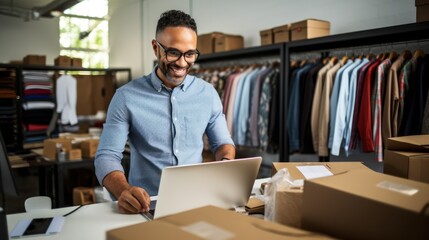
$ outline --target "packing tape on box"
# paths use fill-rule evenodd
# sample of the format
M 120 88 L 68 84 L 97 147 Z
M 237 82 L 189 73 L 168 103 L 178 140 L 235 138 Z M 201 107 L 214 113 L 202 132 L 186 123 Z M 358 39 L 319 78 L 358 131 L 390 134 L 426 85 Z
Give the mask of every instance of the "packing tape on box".
M 299 228 L 301 227 L 302 207 L 303 188 L 297 189 L 287 188 L 289 189 L 280 189 L 276 192 L 275 209 L 275 216 L 274 221 L 278 223 L 284 224 L 290 226 Z

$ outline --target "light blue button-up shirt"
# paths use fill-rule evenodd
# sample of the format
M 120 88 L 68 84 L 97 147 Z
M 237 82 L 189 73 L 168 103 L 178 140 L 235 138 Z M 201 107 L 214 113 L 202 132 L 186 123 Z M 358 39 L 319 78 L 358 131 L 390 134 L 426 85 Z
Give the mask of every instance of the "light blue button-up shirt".
M 222 144 L 234 144 L 227 127 L 222 105 L 218 94 L 212 85 L 199 78 L 187 75 L 182 84 L 172 89 L 167 88 L 157 76 L 156 67 L 151 74 L 132 81 L 119 88 L 116 92 L 110 103 L 95 159 L 96 176 L 101 184 L 106 175 L 114 170 L 124 171 L 121 162 L 125 145 L 128 140 L 130 147 L 130 168 L 128 180 L 131 185 L 142 187 L 151 195 L 157 195 L 162 169 L 167 166 L 189 164 L 202 162 L 203 140 L 203 134 L 207 134 L 212 151 L 215 152 Z

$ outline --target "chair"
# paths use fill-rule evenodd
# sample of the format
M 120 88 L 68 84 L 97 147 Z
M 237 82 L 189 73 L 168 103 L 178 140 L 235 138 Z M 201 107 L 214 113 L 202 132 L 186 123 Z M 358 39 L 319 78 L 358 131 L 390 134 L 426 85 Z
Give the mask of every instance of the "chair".
M 50 197 L 46 196 L 34 196 L 36 197 L 31 197 L 26 199 L 24 203 L 26 213 L 27 212 L 29 212 L 39 210 L 45 210 L 52 209 L 52 202 Z

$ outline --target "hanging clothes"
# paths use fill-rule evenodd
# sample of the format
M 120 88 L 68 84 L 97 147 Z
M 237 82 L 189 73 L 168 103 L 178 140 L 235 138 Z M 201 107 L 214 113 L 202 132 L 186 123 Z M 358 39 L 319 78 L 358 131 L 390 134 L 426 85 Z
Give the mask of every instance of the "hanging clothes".
M 68 124 L 73 125 L 77 124 L 76 104 L 77 102 L 77 85 L 76 78 L 70 75 L 63 75 L 56 80 L 56 94 L 57 106 L 56 111 L 61 114 L 61 124 L 65 125 Z

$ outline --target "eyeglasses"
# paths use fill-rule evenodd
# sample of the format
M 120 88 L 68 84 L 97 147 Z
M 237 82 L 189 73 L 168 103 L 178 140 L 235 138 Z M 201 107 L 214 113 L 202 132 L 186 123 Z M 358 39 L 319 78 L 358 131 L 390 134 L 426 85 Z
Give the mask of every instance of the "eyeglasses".
M 171 48 L 166 49 L 163 45 L 156 40 L 155 40 L 160 47 L 161 47 L 165 54 L 167 62 L 174 62 L 180 59 L 182 56 L 183 55 L 186 62 L 190 64 L 193 64 L 198 58 L 200 54 L 198 50 L 190 50 L 186 52 L 182 52 L 177 49 Z

